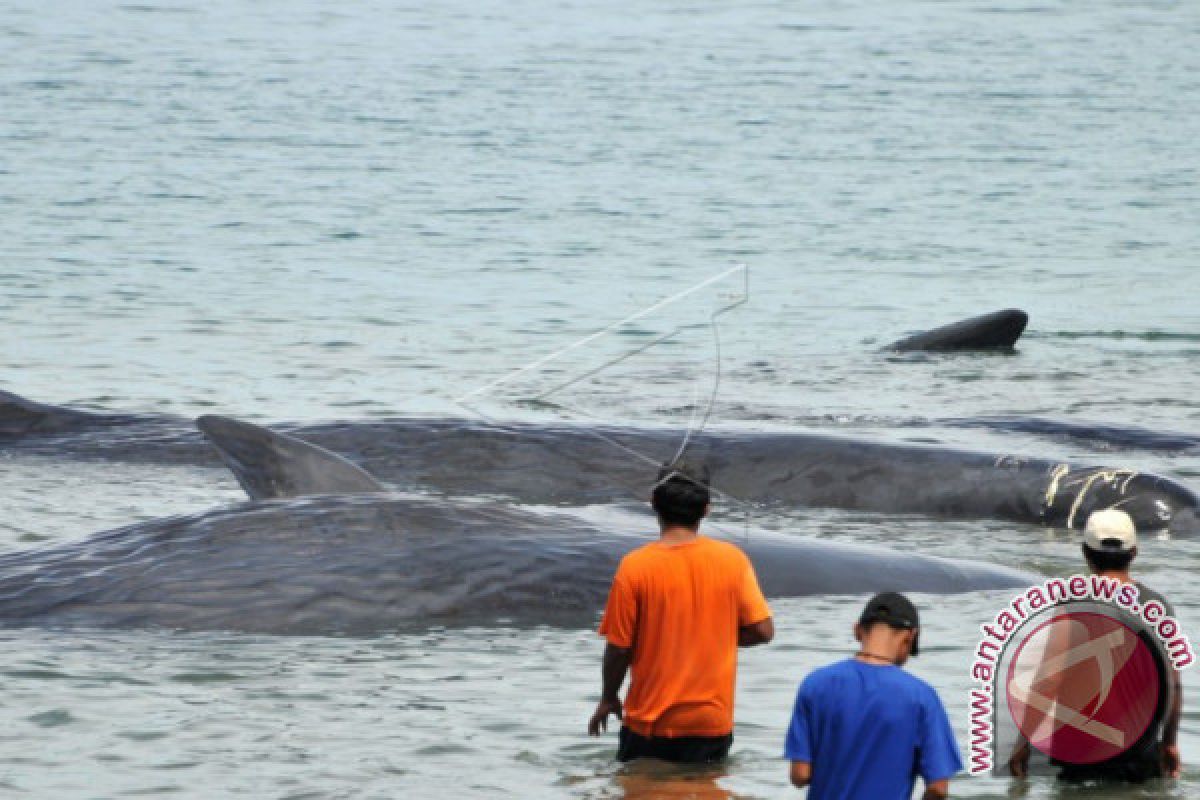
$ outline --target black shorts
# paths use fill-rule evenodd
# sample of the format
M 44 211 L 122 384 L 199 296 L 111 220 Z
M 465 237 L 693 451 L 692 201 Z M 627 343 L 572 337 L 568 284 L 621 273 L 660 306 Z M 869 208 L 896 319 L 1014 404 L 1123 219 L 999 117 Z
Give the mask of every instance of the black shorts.
M 1111 761 L 1090 765 L 1064 765 L 1058 776 L 1059 780 L 1070 783 L 1078 783 L 1096 781 L 1140 784 L 1153 779 L 1163 777 L 1160 745 L 1156 743 L 1148 747 L 1142 748 L 1130 753 L 1126 753 Z
M 639 758 L 654 758 L 675 763 L 713 763 L 725 759 L 729 752 L 733 741 L 733 733 L 717 737 L 648 737 L 638 734 L 624 726 L 620 729 L 617 756 L 617 761 L 626 762 Z

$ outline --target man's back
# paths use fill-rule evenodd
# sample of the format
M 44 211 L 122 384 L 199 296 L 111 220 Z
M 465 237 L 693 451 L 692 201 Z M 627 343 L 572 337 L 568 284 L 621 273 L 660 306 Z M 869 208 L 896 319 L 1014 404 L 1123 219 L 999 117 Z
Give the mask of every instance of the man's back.
M 849 799 L 880 800 L 910 798 L 917 774 L 930 783 L 952 776 L 962 767 L 944 709 L 931 686 L 895 666 L 869 664 L 850 658 L 811 672 L 800 687 L 785 750 L 788 759 L 813 765 L 809 800 Z
M 733 723 L 733 702 L 739 627 L 766 619 L 770 614 L 747 557 L 734 545 L 699 536 L 679 544 L 653 542 L 627 555 L 618 570 L 600 631 L 615 646 L 632 648 L 632 682 L 625 704 L 625 725 L 644 737 L 710 737 L 730 734 Z
M 1174 710 L 1162 720 L 1145 731 L 1141 737 L 1122 753 L 1103 762 L 1090 764 L 1063 764 L 1058 778 L 1069 782 L 1112 781 L 1142 783 L 1149 779 L 1161 776 L 1163 767 L 1162 749 L 1165 742 L 1174 745 L 1176 736 L 1175 731 L 1167 732 L 1165 727 L 1177 726 L 1182 702 L 1182 688 L 1178 674 L 1169 667 L 1169 660 L 1160 640 L 1148 629 L 1143 627 L 1138 634 L 1152 652 L 1158 652 L 1163 668 L 1168 670 L 1172 684 Z M 1138 581 L 1133 581 L 1139 592 L 1139 603 L 1143 609 L 1153 601 L 1161 605 L 1166 616 L 1174 617 L 1175 611 L 1171 603 L 1160 593 Z M 1172 712 L 1176 715 L 1174 724 L 1168 720 Z

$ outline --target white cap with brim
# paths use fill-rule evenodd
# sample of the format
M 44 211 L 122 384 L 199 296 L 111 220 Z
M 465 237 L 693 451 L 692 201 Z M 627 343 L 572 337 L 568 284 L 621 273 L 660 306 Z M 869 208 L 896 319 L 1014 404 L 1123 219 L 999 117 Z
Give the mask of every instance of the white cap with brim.
M 1084 542 L 1092 550 L 1108 552 L 1128 552 L 1137 546 L 1137 536 L 1135 524 L 1128 513 L 1115 509 L 1109 509 L 1093 512 L 1087 519 L 1084 534 Z

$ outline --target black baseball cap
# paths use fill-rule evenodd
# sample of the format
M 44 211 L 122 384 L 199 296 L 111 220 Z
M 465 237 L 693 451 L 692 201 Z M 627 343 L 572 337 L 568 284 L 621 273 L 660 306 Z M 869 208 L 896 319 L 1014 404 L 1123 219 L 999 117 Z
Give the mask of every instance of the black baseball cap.
M 876 622 L 882 622 L 893 628 L 917 630 L 919 626 L 919 619 L 917 609 L 904 595 L 894 592 L 883 592 L 872 597 L 866 605 L 859 619 L 859 624 L 864 625 Z M 911 649 L 912 656 L 918 655 L 918 637 L 914 637 Z

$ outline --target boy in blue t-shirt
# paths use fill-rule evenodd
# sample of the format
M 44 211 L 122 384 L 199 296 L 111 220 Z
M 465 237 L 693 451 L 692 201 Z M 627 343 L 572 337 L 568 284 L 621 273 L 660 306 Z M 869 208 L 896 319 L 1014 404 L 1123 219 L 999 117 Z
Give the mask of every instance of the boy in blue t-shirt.
M 862 648 L 855 656 L 811 672 L 800 686 L 785 745 L 785 756 L 791 761 L 790 776 L 795 787 L 809 786 L 808 800 L 910 800 L 918 774 L 925 782 L 924 800 L 935 800 L 949 796 L 949 779 L 963 768 L 948 717 L 933 687 L 899 668 L 918 651 L 918 614 L 909 599 L 897 593 L 881 593 L 869 601 L 853 631 Z

